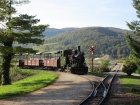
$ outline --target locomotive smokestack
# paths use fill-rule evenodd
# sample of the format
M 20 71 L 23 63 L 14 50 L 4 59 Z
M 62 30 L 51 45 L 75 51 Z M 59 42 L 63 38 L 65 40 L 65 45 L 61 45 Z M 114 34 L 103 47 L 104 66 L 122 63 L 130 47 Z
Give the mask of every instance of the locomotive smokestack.
M 80 46 L 78 46 L 78 52 L 80 52 Z

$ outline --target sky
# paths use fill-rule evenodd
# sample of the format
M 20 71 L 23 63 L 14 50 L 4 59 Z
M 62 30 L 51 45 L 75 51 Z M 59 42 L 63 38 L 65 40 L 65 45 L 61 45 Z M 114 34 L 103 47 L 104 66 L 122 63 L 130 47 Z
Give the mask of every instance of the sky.
M 60 28 L 77 27 L 79 28 L 84 27 L 94 27 L 98 26 L 105 27 L 114 27 L 124 29 L 129 29 L 127 25 L 126 26 L 126 22 L 131 22 L 135 20 L 138 20 L 137 16 L 136 11 L 133 6 L 132 1 L 133 0 L 30 0 L 30 2 L 29 4 L 25 4 L 17 7 L 19 15 L 21 13 L 23 14 L 36 15 L 36 18 L 40 19 L 40 23 L 38 24 L 47 24 L 51 25 L 48 27 L 53 28 L 57 28 L 62 29 Z

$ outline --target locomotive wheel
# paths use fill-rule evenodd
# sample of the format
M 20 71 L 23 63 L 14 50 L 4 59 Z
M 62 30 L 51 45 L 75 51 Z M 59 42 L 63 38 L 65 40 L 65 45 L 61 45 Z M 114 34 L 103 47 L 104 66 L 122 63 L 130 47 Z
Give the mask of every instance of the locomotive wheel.
M 71 67 L 70 71 L 71 69 L 71 73 L 76 74 L 83 75 L 88 73 L 88 67 L 86 66 L 84 66 L 79 68 L 77 67 Z
M 77 74 L 82 75 L 89 73 L 88 72 L 88 67 L 84 66 L 85 67 L 82 67 L 77 70 Z
M 71 67 L 70 71 L 71 71 L 72 74 L 77 74 L 77 68 L 75 67 Z
M 86 65 L 85 70 L 85 74 L 89 73 L 88 72 L 88 67 Z

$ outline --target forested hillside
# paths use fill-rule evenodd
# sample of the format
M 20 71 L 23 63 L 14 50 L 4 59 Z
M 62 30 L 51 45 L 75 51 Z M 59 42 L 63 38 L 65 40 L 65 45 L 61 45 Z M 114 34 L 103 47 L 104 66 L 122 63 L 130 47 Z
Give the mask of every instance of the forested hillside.
M 51 51 L 64 49 L 71 48 L 75 48 L 79 45 L 81 46 L 81 50 L 84 51 L 86 56 L 89 57 L 92 55 L 88 52 L 88 46 L 94 45 L 95 47 L 95 56 L 98 57 L 102 56 L 106 54 L 108 54 L 115 58 L 123 58 L 128 56 L 130 51 L 126 43 L 124 35 L 127 32 L 131 32 L 127 30 L 117 29 L 119 28 L 105 27 L 87 27 L 85 28 L 79 28 L 73 29 L 75 28 L 68 29 L 66 29 L 71 31 L 64 31 L 64 29 L 59 29 L 60 32 L 60 30 L 62 31 L 58 34 L 49 38 L 46 38 L 45 40 L 45 44 L 41 47 L 43 51 Z
M 70 32 L 76 31 L 75 30 L 79 28 L 68 28 L 58 29 L 52 28 L 48 28 L 42 33 L 46 36 L 44 37 L 49 37 L 47 38 L 57 35 L 61 33 Z

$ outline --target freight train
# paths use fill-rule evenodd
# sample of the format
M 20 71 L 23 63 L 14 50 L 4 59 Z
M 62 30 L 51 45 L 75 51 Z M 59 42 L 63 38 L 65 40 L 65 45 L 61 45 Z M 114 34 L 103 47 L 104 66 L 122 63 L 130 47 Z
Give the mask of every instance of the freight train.
M 79 45 L 77 49 L 72 49 L 62 50 L 54 52 L 45 52 L 33 54 L 28 54 L 30 53 L 23 54 L 19 56 L 19 61 L 18 66 L 21 68 L 28 68 L 33 69 L 31 68 L 48 69 L 53 69 L 53 70 L 57 69 L 61 69 L 63 72 L 64 70 L 70 68 L 68 69 L 72 72 L 70 73 L 77 74 L 86 74 L 88 71 L 88 67 L 86 65 L 85 61 L 84 52 L 82 52 L 80 51 L 80 47 Z

